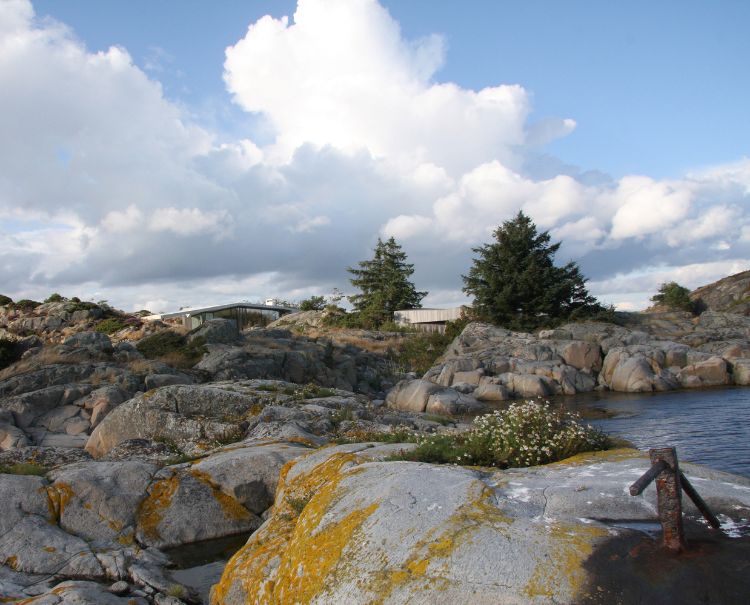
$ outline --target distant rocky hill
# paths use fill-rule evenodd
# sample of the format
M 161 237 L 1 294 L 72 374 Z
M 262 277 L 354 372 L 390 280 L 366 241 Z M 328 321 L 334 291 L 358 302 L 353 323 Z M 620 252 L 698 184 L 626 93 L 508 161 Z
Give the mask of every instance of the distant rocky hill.
M 691 300 L 697 302 L 701 310 L 706 310 L 728 312 L 746 315 L 750 315 L 750 270 L 729 276 L 710 284 L 701 287 L 690 293 Z

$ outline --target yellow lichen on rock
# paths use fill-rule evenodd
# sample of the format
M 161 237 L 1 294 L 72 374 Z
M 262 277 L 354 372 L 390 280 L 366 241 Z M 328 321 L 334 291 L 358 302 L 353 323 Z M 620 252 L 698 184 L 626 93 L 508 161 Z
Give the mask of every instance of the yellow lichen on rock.
M 617 449 L 584 452 L 562 460 L 543 465 L 547 467 L 566 466 L 581 466 L 598 462 L 614 462 L 638 458 L 648 458 L 645 454 L 637 449 L 627 448 L 615 448 Z
M 207 473 L 206 473 L 193 468 L 189 471 L 191 475 L 211 488 L 213 497 L 218 501 L 226 517 L 231 519 L 240 520 L 247 520 L 251 518 L 251 513 L 234 498 L 225 493 L 215 484 Z
M 561 585 L 569 584 L 572 594 L 577 594 L 586 581 L 586 572 L 582 565 L 592 553 L 595 541 L 608 535 L 607 528 L 595 525 L 578 525 L 555 523 L 550 526 L 549 536 L 552 541 L 551 547 L 552 555 L 537 564 L 531 577 L 525 588 L 525 594 L 530 597 L 552 597 L 558 593 Z
M 154 483 L 148 497 L 142 501 L 138 511 L 137 522 L 142 529 L 145 535 L 150 539 L 155 541 L 160 538 L 158 527 L 163 517 L 164 511 L 170 506 L 173 497 L 179 485 L 179 478 L 176 474 L 169 478 L 160 480 Z
M 354 454 L 338 453 L 286 483 L 286 479 L 294 461 L 289 462 L 282 468 L 272 516 L 269 520 L 228 563 L 220 581 L 213 589 L 210 602 L 217 605 L 224 603 L 228 595 L 242 592 L 247 603 L 282 603 L 287 602 L 306 603 L 325 588 L 325 579 L 354 532 L 375 509 L 375 505 L 351 513 L 339 522 L 331 525 L 316 533 L 320 521 L 334 500 L 337 487 L 343 477 L 343 471 L 357 460 Z M 288 502 L 303 498 L 308 494 L 314 494 L 298 518 Z
M 54 484 L 50 485 L 45 488 L 47 493 L 48 501 L 48 509 L 53 520 L 58 521 L 63 513 L 66 505 L 74 495 L 72 487 L 64 482 L 59 482 Z

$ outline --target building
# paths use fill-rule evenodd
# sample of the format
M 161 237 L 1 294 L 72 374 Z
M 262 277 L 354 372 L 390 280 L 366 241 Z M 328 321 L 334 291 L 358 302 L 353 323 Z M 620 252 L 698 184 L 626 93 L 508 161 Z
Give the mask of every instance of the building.
M 151 316 L 149 318 L 166 320 L 171 319 L 182 319 L 184 325 L 191 329 L 197 328 L 207 320 L 211 319 L 220 318 L 233 320 L 240 331 L 251 325 L 263 325 L 284 315 L 298 311 L 297 308 L 284 306 L 243 302 L 199 308 L 188 308 L 175 312 Z
M 464 306 L 445 309 L 431 309 L 425 308 L 405 310 L 399 310 L 394 313 L 394 321 L 400 325 L 410 325 L 422 331 L 430 332 L 434 331 L 444 333 L 447 321 L 454 321 L 459 319 L 468 311 L 469 307 Z

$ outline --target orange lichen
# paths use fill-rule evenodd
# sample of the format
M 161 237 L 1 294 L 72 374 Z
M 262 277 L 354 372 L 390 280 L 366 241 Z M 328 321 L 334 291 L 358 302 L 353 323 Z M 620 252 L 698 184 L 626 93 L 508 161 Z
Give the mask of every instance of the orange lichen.
M 18 563 L 17 558 L 16 556 L 11 555 L 6 558 L 3 564 L 13 570 L 17 570 Z
M 158 529 L 160 523 L 163 517 L 163 513 L 171 504 L 174 495 L 179 486 L 179 476 L 176 474 L 169 478 L 160 480 L 154 483 L 148 497 L 144 499 L 139 508 L 137 517 L 139 526 L 147 538 L 153 541 L 157 541 L 161 538 Z
M 226 517 L 230 519 L 239 520 L 248 520 L 252 517 L 251 513 L 234 498 L 221 491 L 220 487 L 216 485 L 208 474 L 199 470 L 193 468 L 188 472 L 198 480 L 205 484 L 212 490 L 212 494 L 214 498 L 220 505 Z
M 363 510 L 354 511 L 341 520 L 313 535 L 323 516 L 332 503 L 344 470 L 357 459 L 353 454 L 339 453 L 332 456 L 308 471 L 287 482 L 289 470 L 298 459 L 287 464 L 282 468 L 272 517 L 227 564 L 221 579 L 212 591 L 211 602 L 215 604 L 224 603 L 228 595 L 244 594 L 246 602 L 269 603 L 285 602 L 283 595 L 299 603 L 307 602 L 324 588 L 326 576 L 335 564 L 340 553 L 358 527 L 375 509 L 375 504 Z M 300 515 L 296 517 L 288 502 L 306 494 L 314 495 Z M 305 574 L 298 576 L 298 555 L 303 555 Z M 317 554 L 312 558 L 305 551 L 313 548 Z
M 72 487 L 64 482 L 57 482 L 45 488 L 48 496 L 48 508 L 52 519 L 59 520 L 63 513 L 65 507 L 74 495 Z
M 571 595 L 575 595 L 586 582 L 586 572 L 583 567 L 583 563 L 592 553 L 595 541 L 608 535 L 607 529 L 596 525 L 563 524 L 555 523 L 550 527 L 551 555 L 538 563 L 524 590 L 525 594 L 530 597 L 542 596 L 553 597 L 566 591 L 566 584 Z
M 616 448 L 616 449 L 596 451 L 584 452 L 556 462 L 545 465 L 550 467 L 557 466 L 579 466 L 597 462 L 615 462 L 639 458 L 645 458 L 644 453 L 632 448 Z

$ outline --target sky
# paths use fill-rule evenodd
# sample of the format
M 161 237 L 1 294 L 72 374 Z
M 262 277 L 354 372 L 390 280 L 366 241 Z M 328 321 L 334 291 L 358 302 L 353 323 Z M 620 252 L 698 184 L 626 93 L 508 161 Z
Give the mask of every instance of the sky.
M 675 280 L 691 289 L 750 267 L 750 70 L 749 3 L 740 0 L 601 3 L 582 1 L 286 0 L 201 2 L 197 0 L 65 0 L 0 0 L 0 293 L 42 300 L 52 292 L 110 303 L 126 310 L 170 311 L 182 307 L 278 297 L 293 301 L 338 289 L 351 293 L 346 268 L 370 256 L 378 237 L 395 237 L 414 264 L 416 288 L 429 291 L 425 306 L 464 304 L 461 275 L 471 266 L 472 248 L 491 241 L 493 229 L 522 210 L 562 245 L 556 260 L 578 262 L 593 294 L 623 310 L 643 309 L 662 282 Z

